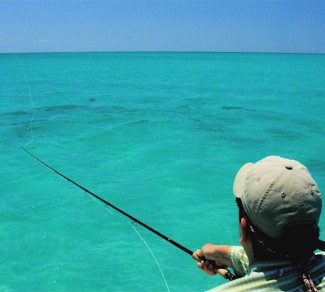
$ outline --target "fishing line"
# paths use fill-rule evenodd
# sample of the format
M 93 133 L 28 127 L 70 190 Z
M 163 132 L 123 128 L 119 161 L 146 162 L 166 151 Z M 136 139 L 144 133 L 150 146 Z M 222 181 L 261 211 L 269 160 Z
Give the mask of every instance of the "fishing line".
M 131 224 L 130 222 L 126 221 L 133 229 L 137 234 L 143 242 L 149 251 L 157 265 L 159 270 L 161 274 L 167 289 L 170 292 L 170 290 L 167 282 L 162 269 L 159 263 L 152 250 L 148 244 L 138 231 L 135 226 L 136 225 Z
M 62 173 L 52 167 L 48 164 L 43 161 L 28 150 L 26 148 L 22 148 L 24 151 L 40 163 L 50 170 L 74 185 L 100 201 L 106 205 L 112 208 L 117 211 L 121 214 L 125 216 L 157 235 L 188 254 L 192 256 L 193 252 L 184 246 L 175 241 L 163 234 L 153 228 L 136 218 L 126 212 L 109 202 L 105 200 L 89 190 L 78 183 L 74 181 Z
M 25 151 L 32 157 L 47 168 L 58 175 L 62 178 L 73 184 L 95 198 L 118 212 L 128 218 L 132 221 L 137 223 L 168 242 L 178 248 L 190 255 L 194 259 L 198 261 L 205 260 L 203 261 L 208 261 L 204 258 L 196 258 L 191 250 L 182 245 L 163 234 L 148 225 L 136 218 L 124 211 L 118 207 L 107 201 L 102 198 L 81 185 L 71 179 L 62 173 L 52 167 L 48 164 L 43 161 L 25 148 L 22 149 Z M 226 279 L 232 280 L 236 277 L 230 273 L 225 267 L 216 266 L 214 261 L 209 261 L 209 263 L 213 266 L 215 272 L 220 274 Z
M 159 270 L 164 282 L 167 289 L 170 292 L 170 289 L 161 266 L 158 261 L 154 253 L 149 245 L 137 229 L 134 221 L 128 222 L 125 218 L 121 217 L 127 224 L 129 224 L 134 231 L 139 237 L 143 242 L 147 248 L 149 252 L 153 258 Z M 112 215 L 115 215 L 115 213 L 111 211 L 109 206 L 106 206 L 106 210 Z M 92 199 L 94 200 L 100 204 L 100 202 L 99 202 L 93 198 Z M 87 195 L 91 197 L 91 196 L 87 194 Z
M 193 252 L 189 249 L 156 230 L 141 221 L 117 207 L 111 203 L 103 199 L 97 195 L 71 179 L 44 162 L 32 153 L 26 148 L 34 139 L 32 128 L 35 116 L 36 108 L 32 97 L 30 85 L 25 72 L 23 65 L 17 56 L 10 50 L 15 59 L 19 65 L 25 81 L 27 85 L 28 89 L 28 95 L 33 108 L 33 114 L 28 126 L 26 130 L 31 133 L 31 139 L 25 144 L 21 148 L 28 154 L 40 163 L 55 173 L 69 182 L 73 184 L 84 191 L 89 195 L 101 202 L 128 218 L 133 222 L 137 223 L 168 242 L 183 251 L 190 255 L 196 260 L 202 261 L 200 260 L 208 261 L 203 258 L 195 258 Z M 142 240 L 146 246 L 153 257 L 160 271 L 163 278 L 168 291 L 170 291 L 166 280 L 160 265 L 149 246 L 144 239 L 140 234 L 136 228 L 129 222 L 127 222 L 134 230 Z M 215 261 L 210 261 L 210 264 L 214 266 L 215 272 L 221 274 L 225 279 L 233 280 L 234 276 L 226 269 L 222 267 L 217 267 L 214 262 Z
M 35 104 L 32 96 L 30 84 L 27 78 L 27 77 L 23 64 L 13 51 L 12 51 L 10 47 L 9 50 L 11 54 L 12 55 L 19 66 L 20 70 L 22 73 L 25 83 L 27 86 L 28 92 L 28 96 L 33 109 L 33 113 L 28 125 L 26 129 L 30 134 L 30 140 L 25 143 L 22 147 L 22 149 L 26 151 L 26 152 L 34 157 L 31 153 L 32 152 L 28 151 L 26 147 L 30 144 L 31 144 L 34 139 L 33 128 L 33 123 L 35 118 L 36 110 Z M 143 242 L 149 251 L 157 265 L 168 291 L 170 291 L 169 287 L 164 274 L 160 265 L 158 261 L 153 252 L 148 244 L 138 231 L 134 225 L 129 222 L 125 220 L 132 228 L 140 238 Z M 87 192 L 86 193 L 86 194 L 97 202 L 101 203 L 97 200 Z M 108 212 L 109 211 L 107 206 L 106 208 Z M 113 214 L 112 212 L 109 213 Z
M 31 118 L 29 124 L 25 130 L 30 133 L 31 137 L 29 141 L 25 144 L 24 143 L 23 148 L 30 144 L 33 141 L 34 137 L 32 126 L 35 118 L 36 110 L 35 104 L 32 97 L 30 84 L 27 78 L 27 76 L 23 65 L 19 58 L 16 55 L 11 49 L 9 46 L 8 48 L 11 54 L 14 58 L 18 64 L 22 73 L 25 83 L 27 86 L 29 99 L 33 109 L 33 113 Z
M 159 263 L 157 259 L 149 245 L 143 237 L 136 228 L 135 222 L 133 221 L 130 222 L 125 219 L 126 218 L 120 217 L 122 219 L 128 224 L 129 224 L 134 231 L 139 237 L 143 242 L 147 248 L 149 252 L 153 258 L 159 270 L 167 289 L 170 292 L 170 290 L 166 279 L 160 264 Z M 97 203 L 103 205 L 103 202 L 97 200 L 92 196 L 86 192 L 85 193 L 85 194 Z M 112 215 L 114 216 L 117 215 L 113 212 L 111 210 L 110 206 L 106 205 L 105 206 L 106 210 Z

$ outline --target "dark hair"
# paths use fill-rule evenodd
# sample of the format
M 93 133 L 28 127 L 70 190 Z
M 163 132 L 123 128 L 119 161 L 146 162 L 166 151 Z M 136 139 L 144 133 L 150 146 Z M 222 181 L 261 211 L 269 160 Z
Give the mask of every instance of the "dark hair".
M 277 258 L 282 259 L 286 259 L 299 262 L 309 259 L 317 248 L 319 233 L 319 228 L 313 224 L 308 224 L 306 223 L 289 226 L 285 229 L 281 238 L 279 239 L 275 239 L 268 236 L 257 228 L 247 215 L 243 207 L 241 200 L 237 197 L 236 202 L 239 208 L 239 219 L 246 218 L 247 222 L 247 231 L 252 243 L 252 247 L 255 257 L 260 260 L 275 259 Z
M 260 260 L 277 259 L 284 259 L 292 261 L 297 270 L 299 271 L 302 277 L 302 284 L 304 284 L 307 291 L 318 291 L 308 271 L 308 262 L 314 252 L 321 243 L 321 244 L 324 249 L 324 242 L 319 240 L 319 235 L 320 231 L 318 227 L 313 224 L 298 224 L 286 227 L 280 239 L 275 239 L 270 237 L 258 229 L 252 222 L 247 215 L 239 198 L 235 198 L 239 209 L 239 221 L 242 218 L 246 218 L 247 222 L 247 231 L 252 243 L 252 247 L 255 257 Z

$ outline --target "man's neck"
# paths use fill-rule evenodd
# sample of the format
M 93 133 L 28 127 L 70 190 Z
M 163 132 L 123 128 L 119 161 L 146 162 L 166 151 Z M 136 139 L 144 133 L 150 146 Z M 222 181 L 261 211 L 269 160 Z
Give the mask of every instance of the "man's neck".
M 252 244 L 250 241 L 248 241 L 242 244 L 242 245 L 247 255 L 249 261 L 249 265 L 251 265 L 255 260 L 254 251 L 253 253 Z

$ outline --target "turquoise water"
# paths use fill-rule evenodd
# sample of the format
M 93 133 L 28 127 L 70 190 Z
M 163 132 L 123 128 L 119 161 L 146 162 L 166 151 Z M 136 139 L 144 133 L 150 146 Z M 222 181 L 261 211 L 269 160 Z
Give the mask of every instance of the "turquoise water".
M 1 177 L 0 228 L 1 242 L 0 291 L 167 291 L 166 286 L 159 269 L 146 246 L 125 218 L 97 203 L 82 191 L 59 177 L 29 156 L 21 149 L 23 145 L 44 161 L 82 185 L 193 251 L 208 242 L 238 245 L 237 212 L 232 194 L 232 182 L 238 168 L 247 161 L 256 161 L 267 155 L 275 154 L 297 159 L 309 168 L 322 191 L 325 192 L 325 105 L 325 55 L 185 53 L 49 53 L 45 54 L 0 54 L 0 91 Z M 171 291 L 202 291 L 225 282 L 223 278 L 207 276 L 199 271 L 190 256 L 140 226 L 134 226 L 150 247 L 160 265 Z M 323 214 L 319 225 L 325 231 L 325 219 Z

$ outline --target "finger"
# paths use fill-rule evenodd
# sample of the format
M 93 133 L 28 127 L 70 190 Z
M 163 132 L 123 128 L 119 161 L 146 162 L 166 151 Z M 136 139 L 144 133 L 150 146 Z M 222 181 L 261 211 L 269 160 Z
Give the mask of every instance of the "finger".
M 202 269 L 206 274 L 207 272 L 207 274 L 212 276 L 216 274 L 214 270 L 212 265 L 204 263 Z
M 215 264 L 214 266 L 211 262 L 205 261 L 205 268 L 209 273 L 210 274 L 214 274 L 212 275 L 216 274 L 215 269 Z
M 200 269 L 204 270 L 205 268 L 205 264 L 203 260 L 202 260 L 198 262 L 197 265 Z
M 192 258 L 197 261 L 199 262 L 199 260 L 200 262 L 203 255 L 203 254 L 201 250 L 199 250 L 195 251 L 192 255 Z

